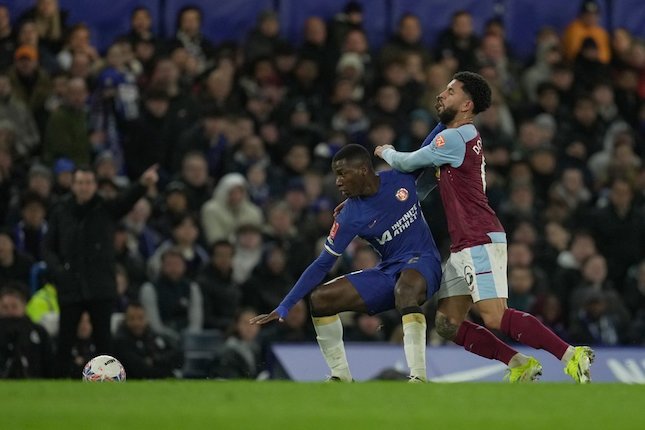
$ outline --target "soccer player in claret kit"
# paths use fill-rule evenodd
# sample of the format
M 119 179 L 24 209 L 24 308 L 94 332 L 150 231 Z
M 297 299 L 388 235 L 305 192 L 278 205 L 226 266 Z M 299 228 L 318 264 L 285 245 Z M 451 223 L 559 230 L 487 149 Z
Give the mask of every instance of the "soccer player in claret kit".
M 486 194 L 485 162 L 481 137 L 472 122 L 476 114 L 487 109 L 491 102 L 491 90 L 482 76 L 469 72 L 458 72 L 437 99 L 436 107 L 441 123 L 425 140 L 419 150 L 409 153 L 396 152 L 391 145 L 376 147 L 375 154 L 399 171 L 410 172 L 425 168 L 435 170 L 451 239 L 451 253 L 444 271 L 441 288 L 437 294 L 439 302 L 435 323 L 439 334 L 478 355 L 503 362 L 509 366 L 507 377 L 512 382 L 536 380 L 543 369 L 537 360 L 519 353 L 504 343 L 483 327 L 465 320 L 466 314 L 474 302 L 487 328 L 500 330 L 516 341 L 535 348 L 546 350 L 563 362 L 565 372 L 576 382 L 585 383 L 590 381 L 590 365 L 594 357 L 593 352 L 589 347 L 568 345 L 533 316 L 507 307 L 508 290 L 507 275 L 507 249 L 505 232 L 495 213 L 489 206 Z
M 402 313 L 405 355 L 410 371 L 410 382 L 422 382 L 426 380 L 425 350 L 426 346 L 426 322 L 420 306 L 438 290 L 441 276 L 440 257 L 429 228 L 422 214 L 415 190 L 415 176 L 396 171 L 374 172 L 370 154 L 360 145 L 351 144 L 342 148 L 333 158 L 332 169 L 336 176 L 336 185 L 347 198 L 345 205 L 335 220 L 320 256 L 305 270 L 295 285 L 278 307 L 269 314 L 259 315 L 250 321 L 255 324 L 264 324 L 277 319 L 285 318 L 291 307 L 305 296 L 309 295 L 310 308 L 321 351 L 331 371 L 330 380 L 352 381 L 342 338 L 343 329 L 338 313 L 344 311 L 353 311 L 374 314 L 395 308 Z M 339 256 L 356 236 L 363 238 L 380 254 L 382 261 L 375 268 L 353 272 L 322 284 L 323 279 Z

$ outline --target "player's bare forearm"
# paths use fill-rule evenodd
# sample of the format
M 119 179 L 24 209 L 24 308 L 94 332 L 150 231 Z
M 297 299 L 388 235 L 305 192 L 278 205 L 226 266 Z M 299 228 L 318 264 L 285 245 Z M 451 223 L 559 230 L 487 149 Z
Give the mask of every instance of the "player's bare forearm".
M 432 155 L 430 151 L 428 151 L 429 147 L 423 148 L 413 152 L 406 153 L 397 151 L 393 148 L 387 148 L 384 146 L 380 156 L 393 168 L 399 171 L 406 172 L 408 173 L 432 165 L 436 165 L 428 155 Z

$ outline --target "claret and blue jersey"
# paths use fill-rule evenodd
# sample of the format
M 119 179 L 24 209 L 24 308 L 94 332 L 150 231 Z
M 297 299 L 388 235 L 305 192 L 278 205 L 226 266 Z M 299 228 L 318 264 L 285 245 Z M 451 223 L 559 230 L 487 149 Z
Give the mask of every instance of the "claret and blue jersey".
M 489 206 L 486 191 L 485 161 L 481 137 L 473 124 L 466 124 L 456 128 L 446 129 L 438 133 L 433 132 L 428 136 L 419 150 L 405 154 L 387 148 L 381 155 L 392 167 L 400 171 L 409 172 L 424 168 L 438 168 L 438 182 L 451 239 L 451 251 L 456 252 L 466 248 L 491 243 L 491 233 L 500 238 L 504 230 L 493 210 Z

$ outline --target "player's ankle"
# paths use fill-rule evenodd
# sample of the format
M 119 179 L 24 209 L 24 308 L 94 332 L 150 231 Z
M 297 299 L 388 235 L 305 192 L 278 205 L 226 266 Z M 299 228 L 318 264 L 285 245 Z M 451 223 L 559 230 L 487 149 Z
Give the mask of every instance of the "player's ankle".
M 410 380 L 416 380 L 424 382 L 428 381 L 427 380 L 427 378 L 425 369 L 416 369 L 412 371 L 411 371 L 409 376 Z
M 529 357 L 523 354 L 518 352 L 518 353 L 514 355 L 511 359 L 508 364 L 508 367 L 511 368 L 518 367 L 525 364 L 529 359 Z
M 428 382 L 428 380 L 424 377 L 419 376 L 415 375 L 412 375 L 408 376 L 408 382 L 413 383 L 419 383 Z
M 349 370 L 349 368 L 336 368 L 338 369 L 333 369 L 331 373 L 331 376 L 339 379 L 342 381 L 347 382 L 351 382 L 353 379 L 351 374 Z
M 563 355 L 561 359 L 561 362 L 566 365 L 574 355 L 575 353 L 575 349 L 573 346 L 569 346 Z

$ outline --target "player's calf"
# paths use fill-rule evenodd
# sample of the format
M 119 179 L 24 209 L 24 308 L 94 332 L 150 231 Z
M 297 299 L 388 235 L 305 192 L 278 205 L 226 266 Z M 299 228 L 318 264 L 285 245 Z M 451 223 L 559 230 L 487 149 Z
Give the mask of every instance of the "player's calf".
M 426 333 L 427 327 L 425 315 L 423 313 L 420 306 L 426 299 L 426 281 L 417 270 L 403 270 L 394 290 L 396 308 L 402 313 L 402 319 L 404 339 L 404 349 L 407 363 L 410 369 L 410 378 L 426 381 Z
M 343 329 L 342 324 L 338 315 L 322 317 L 312 317 L 313 324 L 317 335 L 316 339 L 320 347 L 323 356 L 331 372 L 330 380 L 345 381 L 350 382 L 353 380 L 350 372 L 343 341 Z
M 410 378 L 422 381 L 426 381 L 426 361 L 425 357 L 426 347 L 426 336 L 427 326 L 425 316 L 419 306 L 412 306 L 401 310 L 402 315 L 404 350 L 407 362 L 410 369 Z

